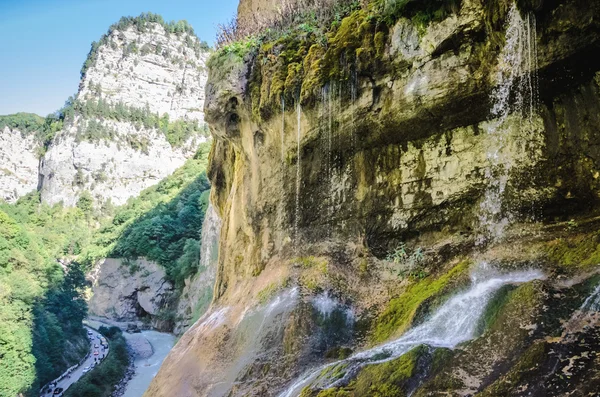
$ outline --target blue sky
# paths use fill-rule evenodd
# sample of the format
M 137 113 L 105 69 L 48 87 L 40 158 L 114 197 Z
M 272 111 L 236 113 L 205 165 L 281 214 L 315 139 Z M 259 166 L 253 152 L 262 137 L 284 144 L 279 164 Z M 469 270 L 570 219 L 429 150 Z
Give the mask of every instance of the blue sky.
M 14 113 L 22 111 L 36 113 L 44 116 L 60 108 L 68 97 L 76 93 L 78 87 L 81 67 L 89 51 L 92 41 L 97 41 L 112 23 L 116 22 L 123 16 L 136 16 L 144 12 L 160 13 L 166 21 L 185 19 L 191 24 L 199 38 L 213 44 L 217 24 L 231 19 L 236 12 L 238 0 L 47 0 L 0 0 L 0 115 Z

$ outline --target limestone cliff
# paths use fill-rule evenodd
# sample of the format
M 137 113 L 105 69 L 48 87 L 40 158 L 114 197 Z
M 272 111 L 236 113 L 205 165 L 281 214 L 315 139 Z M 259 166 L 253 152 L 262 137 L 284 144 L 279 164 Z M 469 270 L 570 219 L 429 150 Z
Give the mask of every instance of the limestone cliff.
M 36 189 L 38 182 L 38 171 L 39 161 L 38 156 L 40 145 L 32 134 L 27 134 L 16 129 L 12 129 L 5 125 L 0 131 L 0 199 L 10 203 L 14 202 L 20 197 Z
M 600 5 L 579 0 L 518 2 L 467 0 L 456 2 L 366 2 L 324 28 L 305 23 L 278 36 L 252 40 L 220 50 L 210 61 L 205 110 L 215 140 L 211 155 L 212 201 L 222 220 L 215 298 L 211 309 L 182 336 L 148 390 L 146 396 L 345 396 L 390 395 L 519 395 L 524 390 L 543 397 L 548 383 L 565 392 L 593 390 L 598 384 L 598 361 L 585 359 L 577 376 L 563 381 L 559 374 L 570 371 L 566 361 L 579 361 L 573 340 L 587 340 L 597 352 L 599 323 L 569 331 L 563 328 L 598 282 L 597 218 L 600 165 L 596 142 L 600 140 L 600 63 L 588 55 L 600 49 Z M 527 269 L 488 294 L 479 316 L 474 320 L 465 312 L 453 312 L 423 340 L 405 331 L 436 318 L 435 309 L 457 302 L 447 297 L 477 283 L 483 273 L 500 285 L 496 272 Z M 464 338 L 444 346 L 438 335 L 460 315 L 475 321 Z M 402 350 L 405 334 L 414 351 Z M 467 300 L 466 308 L 481 307 L 477 300 Z
M 161 310 L 173 292 L 173 287 L 166 279 L 164 269 L 157 264 L 143 259 L 134 260 L 112 259 L 105 259 L 97 263 L 90 273 L 89 277 L 92 285 L 92 294 L 89 303 L 89 314 L 120 322 L 145 322 L 147 326 L 151 326 L 158 329 L 170 330 L 171 325 L 162 323 L 159 315 Z
M 131 19 L 126 18 L 114 25 L 100 41 L 94 44 L 83 69 L 79 92 L 63 112 L 67 113 L 63 129 L 57 133 L 41 163 L 40 174 L 42 200 L 51 204 L 61 202 L 72 207 L 83 192 L 88 191 L 99 205 L 110 200 L 115 205 L 122 204 L 130 197 L 135 196 L 143 189 L 156 183 L 182 165 L 186 159 L 193 155 L 199 143 L 205 140 L 206 131 L 203 120 L 204 87 L 206 80 L 205 61 L 208 55 L 208 47 L 201 43 L 187 23 L 165 24 L 159 17 L 150 14 Z

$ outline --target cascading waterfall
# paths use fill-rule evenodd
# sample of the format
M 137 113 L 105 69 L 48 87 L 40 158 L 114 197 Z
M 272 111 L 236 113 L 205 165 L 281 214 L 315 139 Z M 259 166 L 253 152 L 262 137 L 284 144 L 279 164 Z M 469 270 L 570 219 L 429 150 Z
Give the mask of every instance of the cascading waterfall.
M 296 174 L 296 186 L 295 215 L 294 232 L 295 242 L 295 246 L 296 252 L 299 248 L 299 230 L 300 208 L 301 175 L 301 111 L 302 113 L 301 106 L 299 99 L 296 106 L 297 120 L 297 151 Z
M 324 201 L 326 207 L 324 211 L 326 213 L 327 227 L 327 236 L 330 237 L 332 232 L 331 220 L 333 213 L 333 198 L 332 179 L 333 175 L 332 168 L 333 163 L 332 159 L 333 109 L 332 86 L 329 82 L 321 88 L 321 96 L 320 117 L 321 123 L 320 127 L 321 131 L 321 154 L 324 161 L 324 174 L 322 177 L 326 186 L 327 197 Z
M 281 105 L 282 121 L 280 137 L 281 139 L 281 159 L 282 165 L 285 161 L 285 140 L 284 136 L 285 130 L 285 99 L 282 95 L 281 100 Z
M 309 371 L 282 393 L 279 397 L 290 397 L 297 396 L 303 388 L 310 385 L 319 387 L 324 389 L 345 384 L 356 374 L 359 369 L 367 365 L 388 361 L 399 357 L 418 345 L 426 344 L 433 347 L 440 347 L 453 348 L 459 344 L 475 337 L 477 327 L 489 302 L 504 285 L 525 283 L 537 279 L 541 279 L 545 276 L 538 270 L 521 271 L 502 274 L 488 269 L 484 273 L 478 272 L 473 273 L 471 287 L 465 291 L 456 295 L 445 303 L 426 321 L 420 325 L 410 330 L 398 339 L 365 351 L 357 353 L 347 359 L 330 363 Z M 319 377 L 325 369 L 344 363 L 346 374 L 342 379 L 328 379 L 324 377 Z
M 488 184 L 481 206 L 481 210 L 479 218 L 482 229 L 482 234 L 479 239 L 479 243 L 492 242 L 500 238 L 510 221 L 511 215 L 503 206 L 503 196 L 506 189 L 512 164 L 511 156 L 507 152 L 507 142 L 510 131 L 508 118 L 511 113 L 523 114 L 523 122 L 520 126 L 522 130 L 531 128 L 537 100 L 537 50 L 535 33 L 536 29 L 535 17 L 530 13 L 524 20 L 514 3 L 508 14 L 506 33 L 506 43 L 499 57 L 499 68 L 496 78 L 496 86 L 490 99 L 493 104 L 491 112 L 492 120 L 487 132 L 491 138 L 491 143 L 486 154 L 490 164 L 484 173 Z
M 579 310 L 582 312 L 600 311 L 600 284 L 596 286 L 596 287 L 590 296 L 588 296 L 582 305 Z
M 212 396 L 228 396 L 232 386 L 244 371 L 251 366 L 254 361 L 273 346 L 273 338 L 282 333 L 281 318 L 286 317 L 297 307 L 300 294 L 297 287 L 282 291 L 267 303 L 248 310 L 241 317 L 236 325 L 236 333 L 235 337 L 238 351 L 235 360 L 231 361 L 225 356 L 224 360 L 227 370 L 220 375 L 217 383 L 213 385 L 207 395 Z M 227 311 L 222 312 L 218 311 L 216 315 L 207 318 L 205 327 L 208 331 L 223 323 L 221 318 L 225 316 Z

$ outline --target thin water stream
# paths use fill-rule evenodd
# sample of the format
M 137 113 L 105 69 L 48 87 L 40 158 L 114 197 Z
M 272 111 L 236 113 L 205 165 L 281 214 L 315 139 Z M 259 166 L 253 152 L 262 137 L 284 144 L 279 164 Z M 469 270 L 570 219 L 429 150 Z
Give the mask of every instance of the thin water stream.
M 513 158 L 507 149 L 511 126 L 508 120 L 510 114 L 515 113 L 523 116 L 519 128 L 523 131 L 532 126 L 538 92 L 536 75 L 537 65 L 536 25 L 535 18 L 531 13 L 523 18 L 514 3 L 508 14 L 506 25 L 506 43 L 499 57 L 495 86 L 490 99 L 492 104 L 491 115 L 492 121 L 486 133 L 492 138 L 485 154 L 490 164 L 485 171 L 487 186 L 482 203 L 479 217 L 482 230 L 478 242 L 481 244 L 498 240 L 511 220 L 512 216 L 510 209 L 506 207 L 503 199 L 513 165 Z

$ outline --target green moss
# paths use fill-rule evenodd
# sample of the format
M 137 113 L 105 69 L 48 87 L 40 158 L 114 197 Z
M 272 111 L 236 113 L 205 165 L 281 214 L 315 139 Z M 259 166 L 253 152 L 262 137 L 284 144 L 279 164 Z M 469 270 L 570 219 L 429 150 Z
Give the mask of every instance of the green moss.
M 320 391 L 317 395 L 317 397 L 347 397 L 352 396 L 350 392 L 344 390 L 340 390 L 336 388 L 331 388 L 333 389 L 328 389 Z
M 279 290 L 281 286 L 276 283 L 272 283 L 260 291 L 259 292 L 257 296 L 258 300 L 260 304 L 263 304 L 269 301 Z
M 494 323 L 505 304 L 509 301 L 510 297 L 510 293 L 514 288 L 514 286 L 508 285 L 502 288 L 497 292 L 488 305 L 483 315 L 478 324 L 476 333 L 480 335 Z
M 284 95 L 286 99 L 290 102 L 297 100 L 299 97 L 302 84 L 302 64 L 294 62 L 289 64 L 287 68 L 287 74 L 284 86 Z
M 336 359 L 344 359 L 348 357 L 352 354 L 352 349 L 351 349 L 347 347 L 339 347 L 339 346 L 328 350 L 325 354 L 326 359 L 327 358 Z
M 400 396 L 405 395 L 403 388 L 406 382 L 416 374 L 418 360 L 428 352 L 428 348 L 422 345 L 415 348 L 398 358 L 394 360 L 380 364 L 368 365 L 361 371 L 354 382 L 352 382 L 353 396 L 365 396 L 369 395 L 386 396 Z
M 318 378 L 323 379 L 334 380 L 341 379 L 345 375 L 348 364 L 344 363 L 338 363 L 340 364 L 330 366 L 321 371 Z
M 419 367 L 419 361 L 425 356 L 429 354 L 429 350 L 426 346 L 422 345 L 415 348 L 398 358 L 384 363 L 368 365 L 361 370 L 356 378 L 347 387 L 339 388 L 333 388 L 321 391 L 317 396 L 350 396 L 357 397 L 368 396 L 389 397 L 406 396 L 406 384 L 416 375 Z M 335 367 L 328 368 L 329 372 L 333 372 L 340 371 Z
M 300 267 L 304 269 L 317 268 L 323 273 L 327 273 L 328 265 L 328 261 L 324 258 L 319 258 L 312 256 L 305 257 L 298 257 L 293 260 L 293 264 Z
M 405 331 L 414 321 L 420 307 L 427 301 L 438 298 L 447 293 L 461 282 L 468 269 L 469 265 L 469 261 L 463 261 L 450 270 L 449 272 L 437 278 L 430 276 L 415 283 L 407 288 L 405 292 L 390 301 L 388 306 L 375 322 L 375 328 L 372 337 L 372 341 L 376 343 L 384 341 L 393 336 L 398 335 Z
M 600 264 L 600 233 L 592 233 L 594 234 L 579 235 L 574 237 L 564 238 L 560 238 L 552 241 L 546 245 L 546 252 L 550 260 L 563 267 L 573 270 Z

